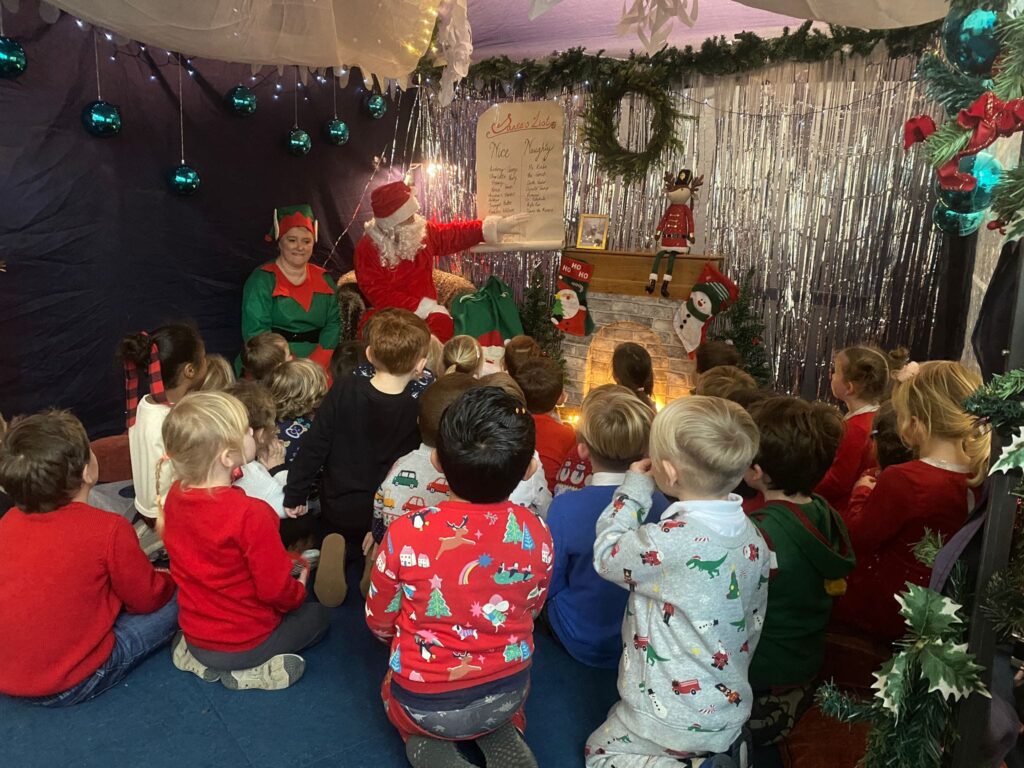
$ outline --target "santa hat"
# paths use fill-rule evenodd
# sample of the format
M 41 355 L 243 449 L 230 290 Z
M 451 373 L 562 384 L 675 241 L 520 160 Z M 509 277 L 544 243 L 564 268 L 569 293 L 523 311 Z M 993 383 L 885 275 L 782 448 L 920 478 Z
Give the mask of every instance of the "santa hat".
M 313 214 L 311 206 L 307 204 L 293 206 L 274 208 L 272 231 L 265 236 L 266 242 L 276 242 L 282 234 L 295 227 L 307 228 L 313 235 L 315 240 L 318 236 L 318 224 Z
M 419 211 L 419 206 L 411 188 L 401 180 L 378 187 L 371 195 L 371 204 L 376 226 L 382 230 L 389 231 Z
M 710 263 L 706 263 L 698 279 L 691 289 L 691 294 L 700 292 L 708 296 L 712 306 L 712 314 L 716 314 L 738 299 L 739 291 L 735 283 L 715 268 Z

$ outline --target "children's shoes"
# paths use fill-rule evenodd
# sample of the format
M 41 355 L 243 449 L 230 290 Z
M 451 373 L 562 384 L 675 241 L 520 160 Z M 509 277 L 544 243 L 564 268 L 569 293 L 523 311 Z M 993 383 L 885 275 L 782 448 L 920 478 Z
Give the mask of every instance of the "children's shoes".
M 211 669 L 197 660 L 189 650 L 183 632 L 179 630 L 175 636 L 172 646 L 172 661 L 175 667 L 180 670 L 190 672 L 205 682 L 215 682 L 221 678 L 221 673 Z
M 279 654 L 263 664 L 249 669 L 225 672 L 220 675 L 221 684 L 231 690 L 281 690 L 289 687 L 302 677 L 305 667 L 304 659 L 296 654 Z
M 345 562 L 346 544 L 345 540 L 340 534 L 332 533 L 325 537 L 321 546 L 319 562 L 314 583 L 314 592 L 320 603 L 329 608 L 337 607 L 343 603 L 347 595 L 347 586 L 345 570 Z
M 472 768 L 473 764 L 464 759 L 458 750 L 454 742 L 419 736 L 410 736 L 406 744 L 406 754 L 412 768 Z
M 484 754 L 487 766 L 495 768 L 538 768 L 538 764 L 534 755 L 519 733 L 510 721 L 495 731 L 480 737 L 475 740 Z

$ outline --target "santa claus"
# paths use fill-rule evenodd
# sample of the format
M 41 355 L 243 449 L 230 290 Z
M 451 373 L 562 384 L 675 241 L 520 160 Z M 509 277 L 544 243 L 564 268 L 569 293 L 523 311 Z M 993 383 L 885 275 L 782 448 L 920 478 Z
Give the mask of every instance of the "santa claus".
M 411 188 L 401 180 L 381 186 L 372 193 L 371 202 L 374 218 L 367 223 L 364 235 L 355 249 L 355 270 L 358 285 L 373 308 L 363 315 L 363 325 L 375 311 L 390 307 L 407 309 L 426 321 L 432 333 L 444 343 L 454 335 L 453 320 L 446 308 L 438 303 L 433 271 L 437 257 L 458 252 L 483 242 L 499 243 L 502 235 L 514 231 L 527 216 L 520 215 L 506 217 L 490 216 L 482 220 L 441 223 L 426 220 L 418 214 L 419 206 Z

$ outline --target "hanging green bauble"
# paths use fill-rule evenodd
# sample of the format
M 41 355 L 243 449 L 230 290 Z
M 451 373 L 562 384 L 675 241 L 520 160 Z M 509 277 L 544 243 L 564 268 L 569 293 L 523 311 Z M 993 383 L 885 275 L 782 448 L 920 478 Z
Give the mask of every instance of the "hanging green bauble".
M 339 146 L 347 143 L 350 137 L 350 132 L 346 123 L 338 118 L 335 118 L 328 121 L 324 127 L 324 132 L 326 140 L 332 145 Z
M 369 93 L 364 99 L 364 107 L 369 116 L 375 119 L 380 119 L 386 114 L 388 105 L 386 99 L 379 93 Z
M 959 172 L 973 174 L 977 180 L 976 188 L 969 192 L 963 192 L 943 189 L 936 183 L 938 198 L 951 211 L 961 214 L 973 213 L 986 210 L 991 204 L 994 188 L 1000 180 L 1002 171 L 1001 163 L 990 153 L 983 151 L 975 155 L 969 156 L 959 159 Z
M 960 11 L 953 11 L 949 13 L 943 26 L 942 37 L 945 54 L 951 64 L 965 74 L 980 77 L 989 75 L 1000 48 L 995 28 L 998 14 L 990 10 L 977 9 L 967 13 Z
M 298 128 L 293 128 L 288 134 L 286 140 L 286 146 L 289 152 L 296 156 L 302 156 L 306 155 L 310 152 L 312 145 L 311 139 L 308 133 L 303 130 Z
M 24 72 L 27 66 L 27 58 L 23 47 L 15 40 L 8 37 L 0 36 L 0 78 L 11 79 L 18 77 Z
M 182 164 L 171 171 L 168 177 L 168 182 L 172 191 L 181 196 L 188 196 L 194 194 L 199 188 L 201 181 L 200 177 L 197 171 L 187 165 Z
M 958 213 L 949 209 L 944 203 L 937 202 L 933 211 L 933 221 L 936 227 L 942 231 L 951 234 L 962 236 L 970 235 L 978 229 L 985 215 L 983 211 L 968 213 Z
M 89 103 L 82 111 L 82 122 L 87 131 L 94 136 L 103 138 L 116 136 L 120 133 L 122 126 L 122 121 L 119 107 L 104 101 L 99 100 Z
M 234 114 L 241 116 L 248 116 L 255 113 L 257 106 L 257 98 L 255 93 L 249 88 L 243 85 L 238 85 L 228 91 L 225 97 L 225 102 L 229 110 Z

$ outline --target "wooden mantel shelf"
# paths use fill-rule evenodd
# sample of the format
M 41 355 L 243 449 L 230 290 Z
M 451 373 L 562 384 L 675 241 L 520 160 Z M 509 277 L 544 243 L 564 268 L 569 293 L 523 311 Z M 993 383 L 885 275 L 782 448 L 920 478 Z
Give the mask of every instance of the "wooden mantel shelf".
M 593 292 L 610 293 L 637 296 L 648 296 L 645 290 L 654 260 L 654 252 L 618 251 L 575 248 L 564 248 L 563 255 L 582 260 L 595 266 L 589 288 Z M 717 268 L 721 269 L 722 257 L 718 255 L 691 254 L 676 256 L 670 291 L 672 297 L 682 299 L 688 296 L 705 263 L 710 262 Z M 667 263 L 667 256 L 662 259 L 659 272 L 659 281 L 654 296 L 660 296 L 660 281 Z

